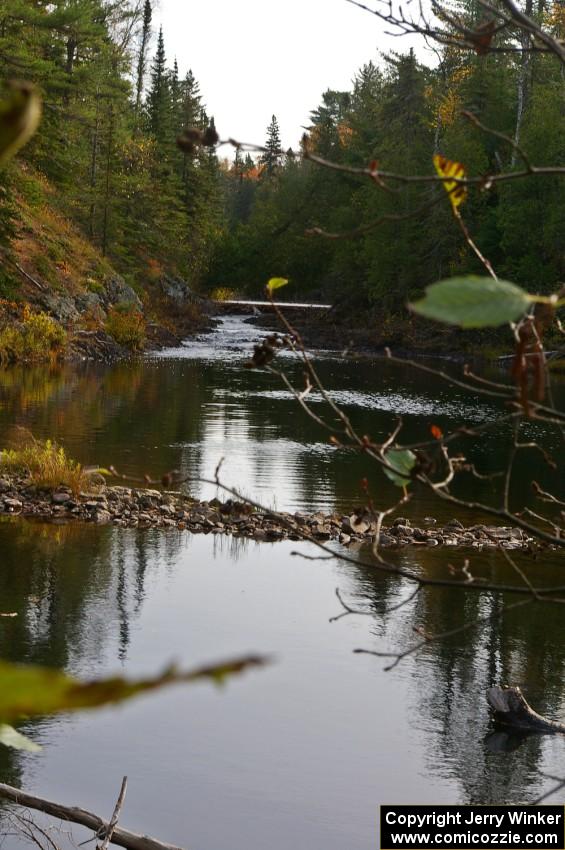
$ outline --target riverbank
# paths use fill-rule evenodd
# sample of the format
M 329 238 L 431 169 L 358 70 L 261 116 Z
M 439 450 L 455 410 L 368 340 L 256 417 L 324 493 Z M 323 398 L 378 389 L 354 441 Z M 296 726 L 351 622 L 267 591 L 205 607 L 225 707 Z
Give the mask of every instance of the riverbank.
M 213 303 L 195 294 L 184 280 L 163 277 L 150 297 L 142 299 L 120 276 L 113 276 L 95 293 L 76 292 L 63 294 L 27 292 L 25 300 L 14 301 L 0 300 L 0 364 L 45 362 L 59 360 L 75 361 L 92 360 L 109 363 L 148 350 L 157 350 L 178 345 L 189 337 L 212 331 L 216 324 Z
M 472 359 L 496 360 L 512 351 L 513 341 L 509 330 L 467 331 L 422 319 L 407 311 L 402 315 L 381 315 L 376 311 L 359 315 L 340 311 L 335 307 L 324 313 L 316 312 L 285 315 L 294 329 L 299 333 L 307 350 L 322 349 L 333 351 L 344 351 L 352 355 L 367 355 L 382 354 L 387 347 L 404 356 L 437 356 L 462 361 Z M 276 331 L 283 331 L 280 320 L 274 313 L 266 312 L 258 316 L 249 317 L 249 321 Z
M 128 528 L 155 528 L 185 530 L 195 534 L 224 534 L 268 542 L 291 540 L 335 541 L 345 546 L 374 542 L 378 530 L 375 518 L 362 512 L 348 514 L 334 513 L 275 512 L 256 510 L 245 503 L 232 500 L 199 501 L 179 492 L 120 486 L 100 486 L 78 495 L 63 487 L 50 491 L 37 488 L 25 476 L 0 474 L 0 514 L 61 523 L 77 521 Z M 413 527 L 408 519 L 398 517 L 391 525 L 381 528 L 379 546 L 386 549 L 398 549 L 406 546 L 453 547 L 481 550 L 503 549 L 529 551 L 538 544 L 519 528 L 479 525 L 465 527 L 456 518 L 439 527 L 431 517 L 426 528 Z

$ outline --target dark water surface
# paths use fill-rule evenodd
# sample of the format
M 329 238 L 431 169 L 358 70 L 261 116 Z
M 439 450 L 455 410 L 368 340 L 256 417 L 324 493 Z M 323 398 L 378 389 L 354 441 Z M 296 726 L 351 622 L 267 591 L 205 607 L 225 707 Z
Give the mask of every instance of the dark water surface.
M 122 825 L 198 850 L 372 850 L 377 844 L 378 803 L 474 802 L 483 803 L 530 801 L 552 785 L 541 772 L 564 774 L 565 740 L 535 736 L 524 740 L 493 738 L 484 698 L 485 688 L 498 681 L 520 684 L 538 711 L 564 719 L 564 608 L 529 605 L 450 640 L 433 643 L 386 674 L 383 659 L 351 653 L 353 649 L 394 650 L 411 645 L 414 624 L 433 634 L 495 613 L 503 602 L 490 594 L 425 591 L 398 611 L 391 610 L 412 592 L 401 578 L 376 572 L 363 552 L 364 564 L 305 560 L 291 555 L 296 548 L 309 555 L 315 551 L 297 543 L 257 544 L 235 538 L 195 536 L 180 532 L 49 525 L 6 520 L 0 522 L 0 610 L 19 612 L 18 619 L 0 621 L 0 652 L 4 657 L 62 667 L 85 678 L 113 672 L 152 673 L 173 660 L 187 667 L 251 651 L 274 654 L 273 666 L 232 681 L 221 691 L 207 685 L 178 688 L 111 710 L 34 722 L 23 728 L 45 748 L 39 755 L 22 755 L 0 748 L 1 779 L 47 797 L 110 815 L 123 773 L 130 778 Z M 0 435 L 4 442 L 14 422 L 41 437 L 53 436 L 83 463 L 113 464 L 125 474 L 157 477 L 174 467 L 190 477 L 192 493 L 209 498 L 216 490 L 196 480 L 211 475 L 221 456 L 225 481 L 281 510 L 344 509 L 362 501 L 359 480 L 367 475 L 375 500 L 383 505 L 399 494 L 382 474 L 353 453 L 338 457 L 316 424 L 304 416 L 272 375 L 242 368 L 258 330 L 236 318 L 226 318 L 217 333 L 196 343 L 136 362 L 115 365 L 13 370 L 0 373 Z M 497 416 L 499 404 L 378 360 L 349 363 L 328 355 L 316 361 L 325 382 L 361 432 L 380 438 L 401 414 L 410 440 L 427 437 L 430 425 L 479 424 Z M 441 577 L 448 575 L 448 562 L 461 563 L 461 554 L 410 548 L 394 555 L 395 561 Z M 484 473 L 504 465 L 509 434 L 500 433 L 483 437 L 469 455 Z M 514 499 L 524 499 L 532 476 L 556 490 L 560 483 L 532 452 L 516 470 Z M 404 511 L 414 519 L 429 515 L 449 519 L 455 511 L 420 493 Z M 495 554 L 473 556 L 474 574 L 517 581 Z M 542 580 L 564 584 L 562 555 L 551 555 L 538 564 Z M 371 614 L 328 622 L 339 610 L 335 588 Z M 467 480 L 461 495 L 492 499 L 491 484 Z M 543 440 L 557 453 L 560 435 L 547 430 Z M 287 357 L 285 364 L 299 384 L 302 370 Z M 8 836 L 2 847 L 24 846 Z

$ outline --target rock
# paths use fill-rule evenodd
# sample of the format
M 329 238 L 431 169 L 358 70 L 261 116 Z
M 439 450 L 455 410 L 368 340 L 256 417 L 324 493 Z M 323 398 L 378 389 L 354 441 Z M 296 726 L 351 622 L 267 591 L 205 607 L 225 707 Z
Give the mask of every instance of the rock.
M 71 494 L 67 492 L 60 491 L 53 493 L 51 499 L 54 505 L 64 505 L 68 503 L 71 498 Z
M 217 499 L 201 502 L 175 491 L 163 492 L 147 488 L 131 489 L 119 486 L 82 492 L 76 497 L 63 484 L 53 491 L 30 486 L 28 479 L 5 472 L 0 481 L 0 512 L 15 514 L 24 513 L 48 519 L 70 517 L 103 524 L 111 522 L 118 527 L 171 528 L 198 533 L 224 534 L 269 541 L 293 539 L 337 540 L 353 552 L 375 539 L 377 523 L 368 511 L 355 510 L 349 517 L 319 511 L 310 515 L 300 511 L 294 514 L 252 511 L 244 503 L 231 500 L 223 504 Z M 398 517 L 391 527 L 381 531 L 379 543 L 384 549 L 411 546 L 447 546 L 476 548 L 529 550 L 534 542 L 518 528 L 477 525 L 465 529 L 457 519 L 445 525 L 445 529 L 412 527 L 406 518 Z
M 154 499 L 160 502 L 163 498 L 162 494 L 160 491 L 152 489 L 147 489 L 145 490 L 138 491 L 138 495 L 146 497 L 150 499 Z
M 117 499 L 122 498 L 127 499 L 131 499 L 132 493 L 132 489 L 125 487 L 116 485 L 110 489 L 108 494 L 109 498 Z
M 103 323 L 107 317 L 100 295 L 95 292 L 90 291 L 86 291 L 75 296 L 75 303 L 76 307 L 81 314 L 88 313 L 91 317 Z
M 194 292 L 186 282 L 181 278 L 177 278 L 167 275 L 160 280 L 160 288 L 165 297 L 179 305 L 196 304 L 202 305 L 207 303 L 206 299 Z
M 121 276 L 117 275 L 109 279 L 106 285 L 107 298 L 111 305 L 121 304 L 128 305 L 139 312 L 143 312 L 143 306 L 139 297 L 133 288 L 127 284 Z
M 319 525 L 312 528 L 312 532 L 315 538 L 322 540 L 327 540 L 331 538 L 331 530 L 327 527 L 321 526 Z
M 354 514 L 353 513 L 342 526 L 342 530 L 347 533 L 350 530 L 359 535 L 367 534 L 371 527 L 371 522 Z
M 445 524 L 444 528 L 451 530 L 455 529 L 460 530 L 464 529 L 464 528 L 463 524 L 458 520 L 459 519 L 453 518 Z
M 4 498 L 4 508 L 9 512 L 17 512 L 22 511 L 23 503 L 17 499 L 13 498 Z
M 62 324 L 69 324 L 79 320 L 79 313 L 72 298 L 66 295 L 64 296 L 50 292 L 41 294 L 40 302 L 44 309 Z
M 391 535 L 385 533 L 381 533 L 379 537 L 379 545 L 383 547 L 388 548 L 394 547 L 398 545 L 398 541 L 395 537 L 389 536 Z
M 389 529 L 389 533 L 399 538 L 408 538 L 413 535 L 414 531 L 409 525 L 404 525 L 399 523 L 395 523 L 392 528 Z
M 323 513 L 317 511 L 316 513 L 308 517 L 308 522 L 311 526 L 313 525 L 324 524 L 326 517 Z

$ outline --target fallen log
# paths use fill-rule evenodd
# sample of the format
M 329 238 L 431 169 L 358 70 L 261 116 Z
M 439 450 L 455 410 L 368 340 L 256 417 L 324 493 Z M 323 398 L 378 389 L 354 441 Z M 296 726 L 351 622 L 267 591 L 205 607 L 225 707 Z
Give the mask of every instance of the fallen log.
M 105 820 L 97 815 L 77 807 L 70 807 L 29 794 L 14 787 L 0 783 L 0 797 L 25 808 L 40 811 L 57 819 L 74 823 L 93 830 L 96 837 L 103 838 L 112 827 L 111 843 L 130 850 L 186 850 L 177 846 L 170 845 L 148 836 L 132 832 Z
M 487 689 L 487 700 L 494 713 L 495 720 L 499 723 L 520 730 L 545 734 L 565 734 L 565 724 L 544 718 L 532 709 L 525 699 L 519 687 L 501 686 L 495 686 Z

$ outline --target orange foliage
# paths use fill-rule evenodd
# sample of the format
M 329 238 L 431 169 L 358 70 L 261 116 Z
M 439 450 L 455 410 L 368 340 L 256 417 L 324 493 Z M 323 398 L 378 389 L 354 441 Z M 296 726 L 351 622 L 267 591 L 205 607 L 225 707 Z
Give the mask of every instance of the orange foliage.
M 242 174 L 242 177 L 252 182 L 257 182 L 261 177 L 264 171 L 265 166 L 256 164 L 255 166 Z
M 340 123 L 337 128 L 338 138 L 341 146 L 345 147 L 349 144 L 351 140 L 353 135 L 353 131 L 351 127 L 344 123 Z

